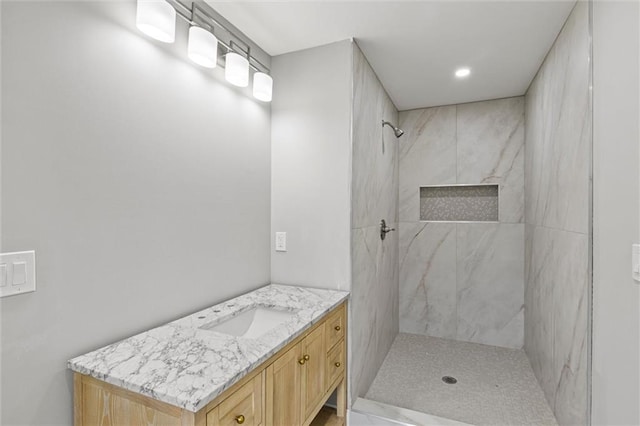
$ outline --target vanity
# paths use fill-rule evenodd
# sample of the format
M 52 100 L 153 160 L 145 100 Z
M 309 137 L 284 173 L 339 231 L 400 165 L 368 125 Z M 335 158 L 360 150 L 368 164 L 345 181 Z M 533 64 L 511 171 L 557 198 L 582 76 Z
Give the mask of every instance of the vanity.
M 183 426 L 246 425 L 287 426 L 324 424 L 316 417 L 333 392 L 337 397 L 337 408 L 332 424 L 343 424 L 346 412 L 346 368 L 347 292 L 271 284 L 267 286 L 70 360 L 67 365 L 74 373 L 74 421 L 76 426 L 111 425 L 178 425 Z

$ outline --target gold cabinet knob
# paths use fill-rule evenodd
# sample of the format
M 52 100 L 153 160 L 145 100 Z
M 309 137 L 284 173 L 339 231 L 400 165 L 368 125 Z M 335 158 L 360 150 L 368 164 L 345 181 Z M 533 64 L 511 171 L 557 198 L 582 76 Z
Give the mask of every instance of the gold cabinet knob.
M 239 415 L 235 417 L 236 422 L 239 424 L 243 424 L 245 422 L 245 418 L 244 415 Z
M 308 354 L 306 356 L 305 354 L 302 358 L 298 360 L 299 364 L 303 365 L 307 362 L 305 361 L 309 361 L 310 357 Z
M 335 362 L 335 364 L 334 364 L 336 368 L 338 368 L 342 365 L 341 364 L 340 362 Z
M 340 331 L 341 330 L 341 326 L 339 325 L 337 325 L 333 328 L 337 331 Z

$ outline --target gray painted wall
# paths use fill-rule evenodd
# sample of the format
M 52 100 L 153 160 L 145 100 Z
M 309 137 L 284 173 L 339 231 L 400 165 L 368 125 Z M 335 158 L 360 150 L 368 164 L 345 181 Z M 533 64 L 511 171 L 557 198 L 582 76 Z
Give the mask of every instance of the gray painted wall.
M 2 12 L 2 252 L 36 249 L 38 292 L 1 299 L 1 424 L 72 424 L 72 377 L 65 360 L 268 283 L 270 276 L 269 238 L 270 220 L 270 108 L 224 82 L 221 68 L 211 74 L 200 69 L 186 59 L 186 27 L 179 27 L 176 45 L 165 45 L 149 40 L 135 28 L 135 2 L 1 2 Z
M 351 112 L 351 40 L 336 43 L 278 56 L 273 58 L 274 94 L 272 105 L 272 170 L 271 185 L 272 207 L 272 246 L 271 269 L 273 282 L 348 290 L 350 286 L 350 236 Z M 275 232 L 287 232 L 287 252 L 275 252 Z
M 640 285 L 631 278 L 631 243 L 640 243 L 640 91 L 640 8 L 637 2 L 607 1 L 595 1 L 593 12 L 593 52 L 594 58 L 593 91 L 594 113 L 594 211 L 593 236 L 594 240 L 593 263 L 594 280 L 593 301 L 593 390 L 592 421 L 594 425 L 640 425 L 640 297 Z
M 587 2 L 578 2 L 526 94 L 525 215 L 526 221 L 525 254 L 525 349 L 537 378 L 560 425 L 586 424 L 588 407 L 588 364 L 589 260 L 590 228 L 589 224 L 590 164 L 592 147 L 589 69 L 590 61 L 589 6 Z
M 388 226 L 398 229 L 398 140 L 388 126 L 382 127 L 381 120 L 387 120 L 397 125 L 399 113 L 358 46 L 353 43 L 353 184 L 351 237 L 352 280 L 350 322 L 350 395 L 353 402 L 359 396 L 364 396 L 383 362 L 399 330 L 398 297 L 398 232 L 390 232 L 383 242 L 380 237 L 380 220 L 384 218 Z

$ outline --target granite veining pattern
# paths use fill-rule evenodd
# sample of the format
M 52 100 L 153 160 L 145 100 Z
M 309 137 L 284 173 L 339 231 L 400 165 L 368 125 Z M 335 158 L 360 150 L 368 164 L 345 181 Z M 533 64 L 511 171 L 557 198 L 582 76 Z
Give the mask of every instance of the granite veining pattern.
M 589 174 L 591 135 L 591 110 L 589 96 L 589 51 L 588 4 L 578 2 L 537 75 L 534 79 L 526 95 L 527 134 L 526 167 L 526 223 L 588 234 L 589 204 Z
M 407 132 L 400 140 L 399 200 L 400 232 L 399 250 L 400 266 L 400 330 L 406 332 L 513 348 L 522 348 L 524 337 L 523 313 L 524 259 L 524 97 L 511 98 L 400 112 L 401 127 Z M 421 221 L 420 188 L 432 185 L 474 185 L 493 184 L 498 185 L 497 223 L 438 223 Z M 476 218 L 485 219 L 484 215 L 466 216 L 462 219 Z M 438 206 L 446 209 L 446 202 Z
M 88 375 L 131 391 L 195 412 L 200 409 L 319 320 L 324 315 L 348 297 L 348 293 L 340 291 L 315 289 L 272 284 L 148 331 L 139 334 L 70 360 L 67 366 L 74 371 Z M 255 339 L 238 337 L 198 328 L 203 326 L 222 322 L 255 307 L 260 307 L 296 313 L 292 318 Z
M 457 182 L 470 184 L 483 183 L 500 183 L 500 208 L 499 217 L 501 222 L 520 223 L 524 222 L 524 99 L 519 97 L 465 104 L 457 106 Z
M 399 221 L 404 222 L 414 222 L 419 220 L 420 206 L 420 199 L 419 186 L 431 185 L 455 184 L 457 156 L 456 151 L 456 106 L 437 107 L 400 112 L 400 126 L 405 132 L 404 136 L 399 140 Z
M 466 224 L 423 222 L 421 223 L 400 223 L 400 331 L 404 332 L 519 349 L 523 347 L 524 319 L 524 224 Z
M 382 119 L 398 124 L 398 113 L 381 83 L 357 45 L 354 42 L 353 67 L 353 117 L 352 202 L 352 228 L 362 228 L 378 225 L 381 219 L 385 219 L 387 223 L 396 223 L 398 219 L 397 201 L 398 185 L 398 140 L 389 126 L 382 127 Z
M 588 408 L 588 384 L 587 347 L 590 280 L 589 265 L 589 212 L 591 132 L 591 109 L 589 96 L 590 40 L 588 3 L 578 1 L 526 95 L 526 143 L 525 162 L 526 198 L 525 277 L 525 349 L 535 374 L 560 425 L 586 424 Z
M 382 127 L 381 119 L 397 123 L 398 113 L 382 85 L 357 45 L 353 42 L 353 159 L 351 253 L 352 274 L 349 361 L 351 382 L 349 391 L 352 400 L 364 395 L 383 361 L 399 329 L 398 298 L 398 232 L 390 232 L 383 242 L 380 238 L 379 220 L 385 219 L 389 227 L 398 228 L 398 140 L 389 127 Z
M 457 331 L 456 270 L 456 224 L 444 223 L 401 223 L 399 236 L 400 276 L 401 287 L 400 298 L 400 332 L 418 334 L 454 339 Z
M 457 224 L 457 340 L 489 344 L 518 349 L 523 347 L 524 329 L 524 224 Z

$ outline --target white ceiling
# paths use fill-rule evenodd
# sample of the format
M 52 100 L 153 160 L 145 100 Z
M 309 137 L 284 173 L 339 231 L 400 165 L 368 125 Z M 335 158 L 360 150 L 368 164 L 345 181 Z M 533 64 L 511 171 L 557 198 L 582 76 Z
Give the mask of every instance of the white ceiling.
M 434 1 L 406 0 L 384 1 L 320 1 L 302 0 L 288 1 L 206 0 L 209 4 L 272 56 L 317 46 L 354 37 L 399 110 L 516 96 L 524 94 L 572 8 L 575 1 L 458 1 L 448 0 Z M 453 76 L 455 68 L 468 65 L 472 70 L 471 76 L 462 81 Z

